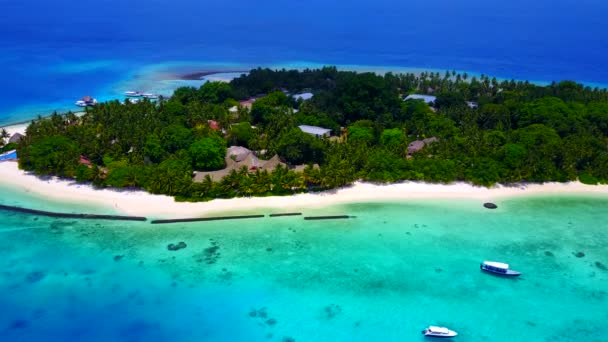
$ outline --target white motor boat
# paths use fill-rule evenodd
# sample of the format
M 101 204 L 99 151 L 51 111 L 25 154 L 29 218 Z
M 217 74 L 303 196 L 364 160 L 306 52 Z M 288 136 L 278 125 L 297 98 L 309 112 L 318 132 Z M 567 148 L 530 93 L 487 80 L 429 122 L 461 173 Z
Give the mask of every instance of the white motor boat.
M 430 326 L 421 332 L 427 337 L 448 338 L 454 337 L 458 335 L 455 331 L 449 330 L 448 328 L 442 327 L 432 326 Z
M 136 98 L 130 98 L 128 99 L 127 100 L 127 101 L 133 104 L 135 104 L 139 102 L 140 102 L 140 100 Z
M 159 97 L 159 95 L 157 94 L 147 93 L 143 93 L 141 96 L 145 97 L 149 99 L 158 99 Z
M 137 91 L 126 91 L 124 94 L 129 97 L 140 97 L 144 95 L 141 92 Z
M 509 265 L 505 263 L 489 261 L 484 261 L 480 266 L 481 270 L 491 273 L 504 276 L 518 276 L 522 274 L 518 271 L 510 270 Z
M 92 96 L 84 96 L 82 99 L 75 102 L 76 105 L 82 107 L 93 106 L 97 104 L 97 100 L 96 99 L 91 97 Z

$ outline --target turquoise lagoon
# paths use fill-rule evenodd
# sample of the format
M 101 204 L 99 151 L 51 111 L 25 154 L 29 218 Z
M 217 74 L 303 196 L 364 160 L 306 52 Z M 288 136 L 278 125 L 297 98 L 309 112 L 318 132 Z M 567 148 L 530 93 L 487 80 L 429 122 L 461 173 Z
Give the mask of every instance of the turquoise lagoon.
M 478 201 L 416 201 L 348 204 L 321 209 L 300 209 L 308 215 L 345 213 L 357 217 L 349 220 L 306 221 L 299 217 L 289 217 L 163 225 L 144 223 L 55 219 L 0 211 L 0 341 L 291 341 L 424 341 L 420 331 L 429 324 L 445 325 L 459 332 L 458 341 L 605 341 L 608 333 L 608 226 L 608 199 L 584 197 L 537 197 L 501 200 L 497 210 L 485 210 Z M 518 279 L 504 279 L 479 272 L 479 262 L 485 259 L 505 261 L 524 274 Z M 42 205 L 31 197 L 17 197 L 23 206 Z M 167 244 L 185 241 L 187 248 L 169 252 Z M 271 210 L 255 210 L 268 215 Z M 65 211 L 75 211 L 65 204 Z

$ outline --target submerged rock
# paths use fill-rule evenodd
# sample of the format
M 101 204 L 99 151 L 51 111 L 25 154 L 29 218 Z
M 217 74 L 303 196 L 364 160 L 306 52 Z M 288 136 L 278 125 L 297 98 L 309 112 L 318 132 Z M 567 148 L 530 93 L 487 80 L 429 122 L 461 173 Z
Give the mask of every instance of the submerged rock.
M 483 206 L 488 209 L 497 209 L 497 205 L 493 203 L 489 202 L 485 203 L 484 202 Z
M 578 258 L 581 258 L 585 256 L 585 253 L 581 251 L 577 252 L 572 254 L 574 255 L 574 256 Z
M 342 310 L 340 306 L 335 304 L 330 304 L 324 308 L 326 315 L 327 318 L 332 318 L 336 316 L 337 314 L 341 313 Z
M 114 256 L 113 260 L 116 261 L 120 261 L 123 257 L 124 259 L 124 255 L 118 255 Z
M 544 252 L 545 256 L 549 256 L 551 257 L 555 255 L 553 253 L 549 251 L 546 251 Z
M 595 262 L 595 266 L 600 269 L 606 271 L 608 271 L 608 267 L 600 262 Z
M 28 320 L 22 319 L 17 319 L 11 323 L 9 329 L 13 330 L 14 329 L 22 329 L 27 328 L 30 324 Z
M 27 281 L 31 283 L 35 283 L 40 281 L 41 280 L 46 276 L 44 272 L 38 271 L 37 271 L 29 273 L 26 277 Z
M 272 325 L 271 326 L 276 324 L 277 322 L 277 320 L 273 318 L 269 318 L 271 319 L 266 320 L 266 324 L 268 325 Z
M 188 245 L 184 242 L 182 241 L 176 244 L 170 243 L 167 247 L 168 250 L 171 251 L 175 251 L 186 248 L 187 246 Z
M 291 337 L 284 337 L 282 340 L 282 342 L 295 342 L 295 339 Z

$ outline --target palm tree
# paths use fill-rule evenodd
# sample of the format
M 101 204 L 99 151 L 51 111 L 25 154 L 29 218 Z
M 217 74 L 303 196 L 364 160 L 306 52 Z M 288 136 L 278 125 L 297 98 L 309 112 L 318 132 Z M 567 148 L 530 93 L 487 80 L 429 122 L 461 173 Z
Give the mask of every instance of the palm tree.
M 2 130 L 0 132 L 0 147 L 4 146 L 5 145 L 5 141 L 4 140 L 9 138 L 10 136 L 6 129 L 2 128 Z

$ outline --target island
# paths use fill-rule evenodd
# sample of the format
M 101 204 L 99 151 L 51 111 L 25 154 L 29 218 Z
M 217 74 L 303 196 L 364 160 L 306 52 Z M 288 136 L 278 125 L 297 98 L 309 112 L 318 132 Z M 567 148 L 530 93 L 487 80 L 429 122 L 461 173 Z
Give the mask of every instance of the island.
M 361 73 L 325 67 L 319 69 L 289 70 L 254 69 L 229 82 L 208 82 L 199 88 L 187 87 L 178 88 L 170 98 L 144 99 L 136 103 L 112 101 L 88 107 L 83 115 L 53 113 L 50 117 L 32 120 L 23 136 L 8 145 L 17 150 L 19 168 L 39 175 L 52 175 L 80 182 L 89 182 L 97 187 L 139 189 L 152 193 L 172 196 L 179 201 L 205 201 L 222 198 L 290 195 L 338 188 L 359 181 L 388 184 L 404 181 L 419 181 L 445 184 L 460 181 L 478 185 L 580 181 L 586 184 L 608 183 L 608 90 L 584 86 L 572 81 L 538 85 L 523 81 L 499 80 L 483 75 L 474 77 L 452 71 L 442 74 L 435 72 L 396 74 Z M 2 146 L 6 143 L 7 134 L 2 134 Z

